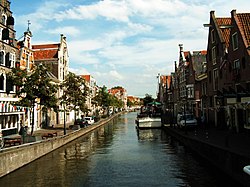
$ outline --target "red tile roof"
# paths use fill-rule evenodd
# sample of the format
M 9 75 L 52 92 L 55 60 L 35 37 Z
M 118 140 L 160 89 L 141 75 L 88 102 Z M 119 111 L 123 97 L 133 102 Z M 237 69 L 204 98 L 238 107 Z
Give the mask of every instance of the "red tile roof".
M 202 55 L 206 55 L 207 54 L 207 50 L 204 50 L 200 51 Z
M 171 81 L 172 79 L 171 75 L 167 75 L 169 76 L 166 76 L 167 80 L 167 88 L 170 89 Z
M 220 28 L 220 31 L 223 38 L 226 44 L 227 49 L 229 47 L 230 37 L 230 28 Z M 231 24 L 231 18 L 229 17 L 227 18 L 216 18 L 216 21 L 219 27 L 222 26 L 230 26 Z
M 32 48 L 34 51 L 34 59 L 36 60 L 40 60 L 51 59 L 58 58 L 58 52 L 60 44 L 42 44 L 40 45 L 33 45 Z
M 60 45 L 59 43 L 57 44 L 46 44 L 32 45 L 32 49 L 58 49 Z
M 83 78 L 88 82 L 90 82 L 90 75 L 79 75 Z
M 34 51 L 34 59 L 37 60 L 52 59 L 57 58 L 58 56 L 58 50 L 43 50 L 39 51 Z
M 240 31 L 246 46 L 247 47 L 249 47 L 250 45 L 250 13 L 237 13 L 236 15 L 238 19 L 239 20 L 238 25 Z

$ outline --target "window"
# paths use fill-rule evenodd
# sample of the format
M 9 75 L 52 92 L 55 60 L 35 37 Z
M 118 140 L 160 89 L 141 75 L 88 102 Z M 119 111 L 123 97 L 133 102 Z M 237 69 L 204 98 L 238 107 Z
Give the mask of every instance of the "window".
M 211 32 L 211 40 L 213 44 L 215 41 L 215 33 L 214 28 Z
M 209 83 L 211 83 L 212 78 L 211 71 L 209 71 Z
M 11 64 L 10 63 L 10 53 L 8 53 L 10 52 L 6 53 L 5 58 L 5 66 L 9 68 L 10 68 Z
M 2 50 L 0 53 L 0 65 L 4 66 L 5 65 L 4 61 L 5 63 L 4 58 L 4 52 Z
M 214 69 L 213 72 L 213 86 L 214 90 L 218 90 L 218 69 Z
M 233 69 L 240 69 L 240 60 L 238 59 L 234 61 L 233 65 Z
M 202 95 L 206 95 L 207 93 L 207 83 L 205 82 L 203 83 L 202 84 Z
M 6 79 L 6 92 L 9 93 L 14 91 L 14 86 L 11 80 L 10 79 Z
M 212 49 L 212 63 L 213 65 L 216 64 L 216 47 L 215 45 Z
M 30 60 L 29 56 L 29 52 L 27 50 L 27 53 L 25 55 L 26 59 L 25 57 L 26 67 L 26 69 L 29 70 L 29 60 Z
M 0 91 L 4 91 L 4 75 L 2 73 L 0 76 Z
M 245 69 L 246 67 L 246 61 L 244 56 L 242 59 L 242 68 Z
M 15 67 L 15 54 L 14 53 L 10 53 L 10 60 L 9 58 L 10 62 L 10 67 Z
M 193 85 L 188 85 L 187 88 L 187 97 L 190 98 L 194 98 L 194 89 Z
M 6 21 L 7 19 L 6 15 L 2 15 L 2 24 L 6 25 Z
M 233 50 L 237 50 L 238 48 L 238 36 L 237 32 L 233 34 L 232 37 L 232 46 L 233 44 L 232 48 L 233 46 Z

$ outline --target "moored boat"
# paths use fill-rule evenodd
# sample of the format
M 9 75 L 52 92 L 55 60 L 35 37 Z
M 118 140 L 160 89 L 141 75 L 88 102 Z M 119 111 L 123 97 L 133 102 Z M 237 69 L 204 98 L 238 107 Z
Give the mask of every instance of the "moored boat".
M 161 128 L 162 125 L 161 120 L 161 108 L 159 105 L 153 104 L 150 105 L 150 103 L 146 106 L 142 106 L 138 115 L 137 113 L 137 117 L 135 121 L 136 125 L 136 127 L 140 129 L 147 128 Z M 155 103 L 154 101 L 153 103 Z

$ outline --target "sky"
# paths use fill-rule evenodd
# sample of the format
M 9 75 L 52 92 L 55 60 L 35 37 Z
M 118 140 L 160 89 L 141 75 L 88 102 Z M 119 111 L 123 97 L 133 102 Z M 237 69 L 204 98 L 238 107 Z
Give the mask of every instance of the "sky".
M 29 27 L 33 35 L 31 44 L 59 43 L 61 34 L 66 35 L 69 55 L 69 71 L 79 75 L 89 74 L 93 76 L 96 81 L 98 86 L 110 88 L 117 86 L 121 86 L 127 90 L 128 95 L 143 97 L 148 94 L 155 98 L 156 96 L 158 84 L 157 75 L 170 75 L 174 70 L 174 61 L 178 61 L 179 49 L 179 44 L 183 44 L 184 51 L 207 50 L 208 28 L 203 27 L 203 24 L 209 23 L 210 11 L 215 11 L 216 17 L 230 17 L 233 9 L 238 13 L 249 13 L 249 2 L 246 0 L 173 0 L 11 0 L 11 10 L 15 19 L 16 39 L 21 40 L 24 32 L 27 30 L 29 19 L 31 24 Z

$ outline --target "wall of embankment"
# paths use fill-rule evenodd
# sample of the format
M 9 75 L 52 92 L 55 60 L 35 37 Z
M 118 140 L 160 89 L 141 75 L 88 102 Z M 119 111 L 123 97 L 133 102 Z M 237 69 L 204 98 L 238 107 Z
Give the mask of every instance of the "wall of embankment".
M 240 153 L 233 152 L 232 150 L 222 147 L 214 145 L 208 143 L 191 137 L 177 131 L 170 127 L 164 127 L 167 133 L 173 137 L 196 154 L 200 156 L 204 159 L 208 161 L 214 168 L 218 169 L 225 174 L 231 178 L 235 181 L 243 186 L 250 186 L 250 176 L 246 174 L 243 170 L 243 167 L 250 164 L 249 159 L 250 158 L 245 155 L 241 155 Z
M 43 156 L 76 139 L 94 130 L 103 125 L 107 124 L 107 123 L 115 118 L 121 114 L 116 114 L 106 119 L 85 128 L 74 131 L 62 136 L 60 136 L 53 138 L 45 140 L 24 144 L 17 146 L 7 148 L 0 150 L 0 178 L 18 169 Z

